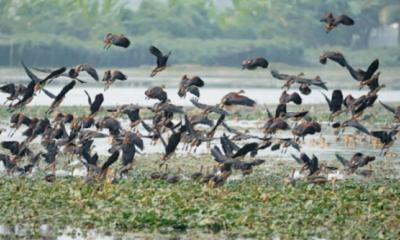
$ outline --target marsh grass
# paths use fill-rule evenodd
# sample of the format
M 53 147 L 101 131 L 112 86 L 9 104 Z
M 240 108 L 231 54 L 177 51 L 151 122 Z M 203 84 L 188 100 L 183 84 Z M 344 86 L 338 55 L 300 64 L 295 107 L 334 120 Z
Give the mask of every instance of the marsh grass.
M 400 234 L 398 227 L 400 219 L 399 206 L 400 188 L 398 182 L 384 179 L 373 181 L 340 181 L 328 183 L 324 185 L 311 185 L 300 181 L 294 186 L 284 184 L 278 175 L 261 176 L 256 174 L 239 181 L 231 181 L 221 188 L 211 189 L 192 181 L 184 180 L 177 184 L 171 185 L 161 181 L 150 180 L 141 174 L 135 174 L 127 180 L 122 180 L 117 184 L 89 185 L 79 178 L 60 178 L 55 182 L 50 184 L 40 179 L 21 178 L 15 179 L 0 179 L 1 193 L 0 221 L 9 225 L 21 224 L 28 228 L 28 236 L 39 237 L 38 227 L 44 223 L 50 223 L 54 229 L 60 231 L 68 226 L 84 229 L 95 229 L 106 232 L 126 232 L 143 233 L 149 237 L 153 234 L 184 235 L 190 232 L 209 235 L 220 234 L 225 237 L 246 237 L 255 238 L 279 236 L 284 239 L 291 238 L 307 238 L 316 237 L 333 239 L 344 238 L 380 238 L 393 239 Z
M 0 179 L 0 224 L 7 226 L 23 226 L 25 233 L 23 237 L 30 239 L 43 237 L 40 228 L 43 224 L 49 224 L 52 228 L 51 236 L 58 236 L 68 227 L 86 232 L 92 229 L 118 237 L 129 236 L 144 238 L 158 238 L 183 237 L 203 239 L 218 238 L 255 238 L 308 239 L 314 237 L 332 239 L 395 239 L 399 236 L 400 212 L 400 186 L 398 182 L 398 173 L 394 172 L 396 160 L 376 161 L 372 163 L 373 173 L 369 178 L 355 175 L 347 180 L 331 181 L 322 185 L 311 185 L 300 179 L 293 185 L 287 185 L 284 180 L 292 168 L 300 168 L 294 161 L 283 160 L 278 157 L 266 157 L 267 163 L 256 169 L 253 174 L 244 178 L 238 176 L 221 187 L 215 189 L 188 179 L 190 174 L 198 170 L 202 164 L 207 170 L 215 163 L 209 155 L 176 155 L 168 161 L 170 171 L 176 173 L 179 167 L 184 169 L 182 181 L 172 185 L 160 180 L 151 180 L 149 174 L 157 169 L 162 159 L 159 154 L 141 154 L 136 157 L 134 167 L 127 179 L 121 179 L 116 183 L 87 183 L 84 177 L 76 176 L 58 177 L 54 183 L 49 183 L 43 180 L 43 173 L 28 177 L 10 177 L 2 175 Z M 367 113 L 364 123 L 371 127 L 381 127 L 393 122 L 393 117 L 389 114 L 381 112 L 378 104 Z M 325 122 L 328 118 L 325 105 L 305 105 L 312 117 Z M 264 108 L 260 106 L 253 111 L 240 111 L 240 119 L 258 120 L 266 117 Z M 88 113 L 88 109 L 80 107 L 61 107 L 60 111 L 83 115 Z M 27 107 L 28 116 L 42 116 L 47 107 Z M 0 119 L 4 122 L 8 121 L 9 115 L 3 106 L 0 110 Z M 63 166 L 66 161 L 66 157 L 60 157 L 58 167 Z M 144 119 L 150 114 L 144 111 Z M 337 120 L 344 120 L 346 116 L 342 116 Z M 107 156 L 101 156 L 101 163 Z M 340 167 L 339 163 L 335 162 L 334 166 Z M 104 110 L 99 116 L 105 115 Z

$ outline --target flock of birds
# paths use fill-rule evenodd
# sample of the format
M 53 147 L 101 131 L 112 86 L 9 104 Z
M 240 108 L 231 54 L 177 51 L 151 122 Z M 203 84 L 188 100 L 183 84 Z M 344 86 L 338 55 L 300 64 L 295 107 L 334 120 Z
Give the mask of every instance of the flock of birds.
M 273 151 L 281 149 L 284 153 L 289 146 L 301 152 L 301 144 L 305 137 L 321 132 L 321 124 L 316 120 L 308 116 L 308 111 L 289 112 L 285 109 L 289 103 L 302 105 L 302 95 L 309 95 L 314 87 L 328 90 L 326 83 L 318 77 L 308 78 L 302 74 L 291 75 L 272 70 L 271 76 L 282 81 L 284 88 L 274 114 L 267 109 L 267 120 L 262 128 L 263 132 L 262 136 L 230 127 L 225 120 L 235 106 L 253 107 L 257 104 L 242 91 L 227 93 L 216 106 L 200 103 L 200 89 L 206 84 L 200 77 L 183 75 L 179 85 L 178 95 L 183 98 L 190 94 L 194 95 L 190 100 L 200 113 L 191 114 L 170 101 L 163 86 L 154 86 L 145 91 L 146 98 L 158 101 L 151 108 L 132 104 L 117 106 L 106 109 L 106 116 L 97 116 L 105 99 L 101 92 L 93 98 L 85 91 L 91 112 L 83 117 L 61 112 L 53 113 L 60 105 L 70 90 L 78 83 L 85 83 L 79 78 L 84 71 L 96 81 L 100 80 L 95 68 L 87 64 L 81 64 L 69 69 L 62 67 L 56 70 L 48 69 L 28 68 L 22 60 L 21 64 L 30 80 L 27 85 L 10 83 L 0 87 L 1 91 L 9 94 L 5 103 L 12 114 L 10 121 L 10 138 L 18 130 L 23 128 L 24 141 L 1 141 L 3 149 L 0 157 L 8 174 L 28 175 L 43 161 L 47 164 L 43 170 L 47 181 L 53 181 L 56 177 L 56 164 L 61 153 L 76 157 L 87 170 L 87 181 L 114 180 L 126 176 L 133 165 L 136 153 L 144 150 L 144 138 L 150 139 L 152 144 L 162 143 L 165 149 L 159 169 L 149 175 L 154 179 L 162 179 L 170 183 L 178 182 L 183 176 L 179 173 L 171 173 L 168 169 L 168 159 L 173 155 L 179 144 L 188 151 L 195 151 L 201 144 L 207 144 L 217 164 L 205 174 L 202 168 L 191 175 L 192 179 L 213 186 L 222 186 L 236 169 L 246 175 L 252 173 L 253 168 L 262 164 L 266 161 L 256 158 L 258 152 L 269 148 Z M 321 54 L 320 59 L 321 64 L 326 64 L 328 60 L 335 62 L 347 70 L 358 83 L 360 88 L 368 87 L 370 92 L 357 98 L 350 95 L 344 97 L 341 90 L 334 90 L 331 97 L 324 95 L 329 108 L 332 125 L 338 132 L 348 127 L 353 127 L 362 133 L 376 138 L 382 144 L 382 153 L 386 153 L 395 140 L 398 132 L 398 124 L 390 129 L 370 131 L 358 120 L 363 113 L 374 104 L 378 97 L 378 93 L 384 86 L 379 83 L 379 61 L 375 60 L 365 69 L 354 69 L 339 51 L 326 51 Z M 292 156 L 302 167 L 300 172 L 309 171 L 303 176 L 310 182 L 323 182 L 327 180 L 324 172 L 338 169 L 318 163 L 318 158 L 304 153 Z M 41 90 L 53 100 L 43 118 L 32 117 L 22 111 Z M 347 172 L 351 173 L 373 161 L 376 157 L 357 152 L 349 161 L 337 154 L 337 158 L 343 165 Z M 168 67 L 167 63 L 172 52 L 165 54 L 156 47 L 151 45 L 149 52 L 157 58 L 157 64 L 149 76 L 154 77 Z M 329 12 L 320 20 L 326 23 L 325 28 L 327 33 L 339 25 L 353 25 L 354 21 L 346 15 L 335 17 Z M 112 138 L 108 158 L 100 165 L 99 154 L 94 151 L 93 144 L 95 138 Z M 129 47 L 130 41 L 126 36 L 108 33 L 104 39 L 105 49 L 109 49 L 112 45 L 125 48 Z M 106 90 L 116 81 L 124 81 L 129 78 L 119 70 L 109 70 L 105 72 L 102 80 Z M 241 69 L 254 70 L 259 68 L 268 69 L 269 62 L 263 56 L 244 60 Z M 58 94 L 51 93 L 46 88 L 51 82 L 60 79 L 71 79 Z M 400 121 L 400 107 L 396 108 L 380 103 L 394 115 L 396 120 Z M 147 108 L 152 114 L 150 121 L 145 121 L 139 112 Z M 129 128 L 123 129 L 120 120 L 121 115 L 126 115 L 130 122 Z M 350 114 L 350 119 L 340 122 L 333 122 L 335 118 L 343 113 Z M 276 136 L 277 132 L 291 130 L 293 137 L 281 138 Z M 39 139 L 42 147 L 36 152 L 31 149 L 31 142 Z M 117 170 L 113 170 L 112 166 L 118 159 L 122 159 L 122 166 Z M 288 93 L 292 85 L 298 85 L 300 93 L 296 92 Z M 33 71 L 47 74 L 44 78 L 38 77 Z M 214 136 L 219 128 L 222 133 L 219 137 Z M 211 119 L 210 114 L 218 117 L 216 122 Z M 108 134 L 104 133 L 103 129 L 108 129 Z

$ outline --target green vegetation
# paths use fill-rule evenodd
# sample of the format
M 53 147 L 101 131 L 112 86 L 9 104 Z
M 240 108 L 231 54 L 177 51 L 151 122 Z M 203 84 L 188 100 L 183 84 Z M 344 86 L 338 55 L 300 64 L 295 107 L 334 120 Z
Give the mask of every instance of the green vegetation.
M 398 227 L 400 216 L 398 210 L 400 206 L 400 188 L 397 181 L 383 180 L 360 182 L 354 180 L 333 182 L 322 185 L 311 185 L 300 182 L 293 186 L 283 184 L 279 177 L 254 175 L 239 181 L 233 181 L 218 189 L 211 189 L 191 181 L 184 180 L 172 186 L 164 182 L 150 180 L 142 175 L 136 173 L 133 177 L 115 184 L 106 184 L 99 186 L 88 185 L 82 179 L 62 178 L 51 184 L 39 179 L 22 178 L 14 179 L 1 178 L 0 183 L 0 222 L 13 226 L 18 223 L 26 227 L 28 236 L 39 237 L 39 226 L 44 223 L 50 223 L 57 232 L 69 226 L 86 230 L 94 228 L 104 232 L 132 232 L 140 234 L 157 234 L 201 236 L 205 234 L 209 237 L 214 234 L 227 237 L 259 237 L 304 238 L 319 237 L 333 239 L 350 238 L 355 239 L 375 238 L 395 239 L 400 233 Z
M 3 0 L 0 4 L 0 57 L 0 66 L 16 66 L 21 58 L 37 66 L 73 65 L 82 62 L 89 62 L 97 66 L 109 66 L 130 67 L 145 64 L 153 64 L 154 60 L 147 51 L 150 44 L 155 44 L 164 49 L 172 50 L 174 56 L 171 60 L 171 64 L 191 63 L 192 64 L 236 66 L 245 58 L 253 56 L 264 55 L 273 62 L 283 62 L 291 64 L 306 64 L 310 63 L 306 53 L 309 49 L 346 48 L 345 50 L 366 49 L 369 35 L 372 28 L 399 21 L 399 4 L 397 0 L 376 0 L 367 2 L 360 0 L 338 1 L 314 1 L 310 0 L 292 1 L 280 1 L 236 0 L 228 1 L 222 6 L 211 0 L 150 0 L 142 1 L 137 10 L 125 5 L 123 0 L 106 0 L 102 1 L 80 0 L 55 0 L 50 2 L 45 0 L 23 0 L 19 1 Z M 356 25 L 350 28 L 340 28 L 329 34 L 325 33 L 319 19 L 326 11 L 332 11 L 336 14 L 347 13 L 355 19 Z M 127 50 L 115 49 L 104 53 L 101 41 L 107 32 L 124 33 L 131 39 L 133 45 Z M 379 56 L 385 64 L 397 65 L 399 61 L 399 48 L 379 50 Z M 361 52 L 352 63 L 369 63 L 373 51 L 366 51 L 368 57 L 364 58 Z

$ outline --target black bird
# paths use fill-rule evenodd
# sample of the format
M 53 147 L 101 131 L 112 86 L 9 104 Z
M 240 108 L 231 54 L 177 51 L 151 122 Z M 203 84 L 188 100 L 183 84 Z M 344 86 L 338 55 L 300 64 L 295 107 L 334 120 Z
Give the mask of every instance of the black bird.
M 350 74 L 353 78 L 355 80 L 360 82 L 360 86 L 361 85 L 365 82 L 370 80 L 373 76 L 376 71 L 378 70 L 379 66 L 379 59 L 375 59 L 368 67 L 366 71 L 361 69 L 359 69 L 355 70 L 350 64 L 347 64 L 346 66 Z
M 204 86 L 204 82 L 200 77 L 196 76 L 194 76 L 190 78 L 188 78 L 186 74 L 182 77 L 179 88 L 178 95 L 181 97 L 186 97 L 187 92 L 189 92 L 196 96 L 196 97 L 200 97 L 200 93 L 199 88 Z
M 52 113 L 54 110 L 56 108 L 61 104 L 65 97 L 68 92 L 73 89 L 76 83 L 75 81 L 71 81 L 70 83 L 63 87 L 63 88 L 57 96 L 56 96 L 50 92 L 44 89 L 43 90 L 49 97 L 54 99 L 47 112 L 45 113 Z
M 105 44 L 104 49 L 108 49 L 113 45 L 125 48 L 129 47 L 130 43 L 129 39 L 122 34 L 117 35 L 117 34 L 108 33 L 105 37 L 104 42 Z
M 309 174 L 308 176 L 316 175 L 319 173 L 320 167 L 319 169 L 318 159 L 314 154 L 311 159 L 310 159 L 308 155 L 304 153 L 302 153 L 301 152 L 300 157 L 298 157 L 292 154 L 291 155 L 299 164 L 303 164 L 303 166 L 301 170 L 301 172 L 308 169 L 309 170 Z
M 269 63 L 265 58 L 261 57 L 257 57 L 255 58 L 247 59 L 242 62 L 242 69 L 254 70 L 259 67 L 263 68 L 267 68 L 269 64 Z
M 150 46 L 149 50 L 151 54 L 157 57 L 157 62 L 156 60 L 157 65 L 156 68 L 153 69 L 150 75 L 150 77 L 154 77 L 157 73 L 163 71 L 167 66 L 167 62 L 169 57 L 171 53 L 171 51 L 164 55 L 163 54 L 158 48 L 154 46 Z
M 167 144 L 164 144 L 165 148 L 165 153 L 162 158 L 162 160 L 167 160 L 175 151 L 177 147 L 181 140 L 182 134 L 186 131 L 186 127 L 185 125 L 180 127 L 179 131 L 178 131 L 174 133 L 169 137 L 168 142 Z M 188 124 L 187 122 L 186 124 Z
M 118 160 L 120 153 L 119 151 L 114 151 L 109 157 L 103 164 L 100 169 L 100 177 L 106 177 L 108 171 L 110 166 L 116 162 Z
M 85 71 L 86 72 L 96 81 L 99 81 L 99 77 L 97 73 L 96 69 L 91 66 L 87 64 L 80 64 L 71 68 L 67 71 L 60 74 L 60 76 L 69 78 L 77 81 L 81 83 L 86 83 L 86 82 L 78 78 L 81 72 Z M 34 68 L 36 70 L 40 72 L 49 73 L 51 73 L 55 71 L 50 69 Z
M 30 70 L 24 63 L 22 60 L 21 63 L 26 73 L 29 77 L 31 80 L 27 86 L 22 98 L 16 103 L 9 106 L 9 110 L 12 112 L 16 110 L 24 107 L 31 102 L 35 94 L 35 87 L 41 80 L 34 74 Z
M 348 26 L 354 25 L 354 20 L 348 16 L 344 14 L 341 15 L 336 17 L 330 12 L 327 12 L 320 20 L 321 22 L 325 22 L 325 29 L 326 33 L 328 33 L 340 24 L 342 24 Z
M 248 153 L 252 152 L 258 149 L 259 145 L 258 143 L 254 142 L 252 143 L 248 143 L 244 145 L 244 146 L 237 150 L 235 154 L 232 155 L 232 158 L 239 158 L 243 157 Z
M 49 72 L 49 75 L 47 76 L 42 80 L 36 83 L 35 88 L 35 92 L 39 91 L 40 90 L 44 88 L 47 83 L 51 82 L 52 80 L 59 77 L 66 71 L 66 67 L 62 67 L 53 71 Z
M 104 100 L 103 94 L 100 94 L 102 93 L 96 95 L 95 98 L 94 102 L 93 103 L 89 94 L 85 89 L 84 91 L 88 98 L 88 102 L 90 106 L 90 116 L 94 116 L 99 110 Z
M 389 131 L 372 131 L 370 132 L 372 137 L 378 138 L 383 145 L 381 150 L 381 154 L 386 148 L 388 150 L 393 144 L 397 138 L 396 136 L 399 131 L 396 126 L 396 128 L 393 129 Z M 385 156 L 386 154 L 388 152 L 385 152 Z
M 341 90 L 335 90 L 332 92 L 332 96 L 330 100 L 325 94 L 321 92 L 328 104 L 330 113 L 329 120 L 330 121 L 332 121 L 334 117 L 338 116 L 339 115 L 343 112 L 342 109 L 343 99 L 343 95 Z

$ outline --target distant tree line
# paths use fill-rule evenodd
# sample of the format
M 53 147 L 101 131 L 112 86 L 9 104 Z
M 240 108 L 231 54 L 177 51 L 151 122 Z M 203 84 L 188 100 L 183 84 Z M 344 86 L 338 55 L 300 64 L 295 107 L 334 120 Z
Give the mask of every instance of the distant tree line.
M 217 8 L 212 0 L 144 0 L 136 10 L 123 5 L 123 1 L 115 0 L 18 0 L 0 0 L 0 66 L 17 65 L 21 57 L 37 65 L 75 65 L 78 58 L 80 62 L 90 62 L 100 66 L 137 66 L 143 64 L 152 64 L 154 60 L 148 53 L 149 44 L 155 44 L 166 50 L 172 50 L 174 63 L 190 63 L 210 65 L 237 65 L 244 58 L 256 55 L 266 55 L 270 60 L 294 64 L 306 63 L 304 50 L 327 46 L 338 46 L 356 49 L 363 49 L 367 47 L 369 34 L 372 29 L 381 25 L 400 21 L 400 4 L 398 0 L 328 0 L 324 1 L 304 0 L 279 1 L 233 0 L 231 5 L 225 8 Z M 334 29 L 329 35 L 325 33 L 319 19 L 328 11 L 338 14 L 345 13 L 353 17 L 356 22 L 355 27 Z M 102 49 L 102 39 L 107 32 L 126 34 L 131 39 L 132 45 L 125 51 L 112 49 L 106 52 Z

